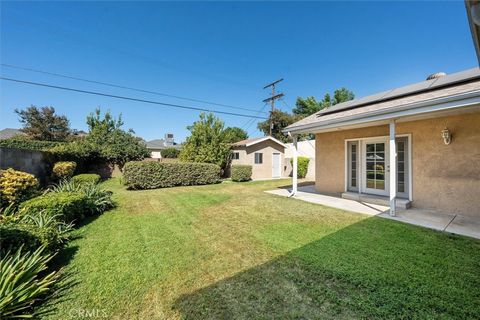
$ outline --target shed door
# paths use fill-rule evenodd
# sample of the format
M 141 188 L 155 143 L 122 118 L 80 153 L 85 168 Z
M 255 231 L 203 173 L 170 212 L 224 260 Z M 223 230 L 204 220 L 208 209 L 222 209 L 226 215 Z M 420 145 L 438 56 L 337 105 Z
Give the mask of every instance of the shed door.
M 277 178 L 281 176 L 281 157 L 280 153 L 273 153 L 272 162 L 272 176 L 273 178 Z

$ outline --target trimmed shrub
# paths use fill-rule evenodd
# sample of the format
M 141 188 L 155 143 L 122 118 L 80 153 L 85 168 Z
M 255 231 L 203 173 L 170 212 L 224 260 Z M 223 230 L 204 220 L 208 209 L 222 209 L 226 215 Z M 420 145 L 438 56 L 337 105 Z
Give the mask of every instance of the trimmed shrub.
M 30 198 L 34 196 L 38 190 L 39 181 L 31 174 L 25 172 L 19 171 L 9 168 L 9 169 L 0 171 L 0 205 L 2 206 L 14 203 L 19 203 Z
M 178 158 L 180 151 L 179 149 L 171 147 L 161 150 L 161 156 L 164 158 Z
M 248 181 L 251 179 L 252 173 L 252 166 L 250 165 L 232 165 L 231 168 L 231 180 L 234 181 L 239 182 Z
M 53 169 L 53 173 L 55 177 L 61 180 L 63 179 L 67 179 L 71 177 L 75 171 L 77 165 L 76 162 L 70 161 L 63 161 L 59 162 L 55 162 Z
M 83 219 L 88 211 L 86 196 L 82 193 L 78 192 L 51 192 L 34 198 L 22 203 L 19 208 L 25 210 L 30 214 L 38 214 L 43 211 L 52 216 L 57 216 L 61 221 L 69 223 L 75 221 L 79 221 Z
M 8 139 L 0 140 L 0 147 L 11 148 L 23 149 L 41 151 L 46 151 L 47 149 L 55 147 L 61 145 L 66 144 L 65 142 L 51 141 L 34 140 L 26 136 L 20 136 L 20 135 Z
M 40 247 L 42 244 L 40 237 L 27 227 L 22 225 L 13 223 L 0 225 L 0 232 L 1 254 L 2 255 L 7 251 L 15 251 L 23 247 L 26 251 L 33 251 Z
M 305 178 L 306 175 L 308 170 L 308 167 L 310 159 L 307 157 L 298 157 L 297 176 L 297 178 Z M 290 162 L 293 168 L 293 159 L 291 159 Z
M 124 182 L 128 189 L 151 189 L 177 186 L 198 185 L 211 184 L 220 182 L 221 169 L 218 165 L 205 163 L 180 163 L 146 162 L 134 161 L 129 162 L 125 165 L 123 174 Z
M 99 183 L 101 179 L 100 175 L 96 174 L 80 174 L 72 177 L 72 181 L 73 181 L 78 184 L 97 184 Z
M 47 272 L 47 266 L 53 255 L 44 254 L 44 248 L 41 247 L 33 252 L 26 252 L 20 248 L 16 251 L 6 253 L 0 260 L 0 286 L 1 290 L 0 299 L 0 311 L 2 319 L 27 318 L 37 318 L 36 310 L 33 306 L 35 302 L 46 298 L 53 293 L 53 288 L 60 279 L 59 273 L 55 271 Z M 57 289 L 62 289 L 58 286 Z

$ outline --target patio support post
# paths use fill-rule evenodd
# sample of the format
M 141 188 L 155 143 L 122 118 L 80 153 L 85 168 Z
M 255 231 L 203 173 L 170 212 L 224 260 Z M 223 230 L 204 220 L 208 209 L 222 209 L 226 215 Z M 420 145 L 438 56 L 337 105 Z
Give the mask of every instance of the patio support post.
M 297 179 L 298 156 L 297 135 L 292 135 L 293 141 L 293 153 L 292 174 L 292 191 L 290 195 L 290 196 L 294 196 L 297 194 L 298 178 Z
M 395 124 L 395 120 L 391 120 L 389 126 L 389 192 L 390 216 L 395 216 L 396 212 L 396 201 L 397 179 L 397 172 L 396 163 L 397 163 L 396 159 L 397 155 L 396 148 L 395 135 L 396 131 Z

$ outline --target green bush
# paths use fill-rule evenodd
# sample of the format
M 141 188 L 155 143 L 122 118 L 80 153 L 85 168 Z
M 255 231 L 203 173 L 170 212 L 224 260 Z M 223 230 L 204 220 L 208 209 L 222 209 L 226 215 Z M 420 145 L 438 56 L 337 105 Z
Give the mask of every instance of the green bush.
M 61 145 L 66 144 L 65 142 L 51 141 L 34 140 L 26 136 L 16 136 L 8 139 L 0 140 L 0 147 L 11 148 L 23 149 L 41 151 L 45 151 L 51 148 Z
M 33 252 L 29 252 L 19 249 L 15 252 L 9 252 L 1 257 L 0 262 L 0 314 L 2 319 L 29 318 L 35 318 L 38 316 L 33 306 L 36 301 L 47 298 L 52 292 L 53 288 L 60 279 L 59 273 L 55 272 L 47 272 L 47 265 L 54 255 L 44 254 L 44 248 L 41 247 Z
M 19 224 L 13 223 L 9 223 L 7 224 L 0 224 L 0 231 L 1 255 L 8 251 L 15 251 L 22 247 L 28 251 L 34 251 L 42 245 L 42 242 L 38 234 L 29 228 Z
M 123 174 L 124 182 L 128 189 L 149 189 L 178 186 L 211 184 L 220 182 L 220 178 L 221 170 L 219 166 L 214 164 L 200 163 L 176 163 L 150 162 L 133 161 L 129 162 L 125 165 Z
M 79 183 L 73 180 L 67 181 L 62 181 L 57 185 L 52 188 L 52 192 L 57 193 L 64 193 L 68 192 L 73 193 L 82 193 L 85 197 L 85 205 L 86 213 L 92 214 L 100 214 L 114 207 L 114 203 L 111 197 L 113 193 L 102 188 L 97 184 L 91 182 L 89 183 Z
M 26 210 L 30 214 L 38 214 L 43 211 L 52 216 L 57 216 L 61 221 L 69 223 L 82 220 L 88 212 L 88 205 L 86 195 L 80 192 L 50 192 L 24 202 L 20 205 L 20 209 Z
M 25 172 L 19 171 L 9 168 L 10 169 L 0 171 L 0 207 L 5 206 L 11 204 L 16 204 L 29 198 L 34 196 L 37 192 L 39 183 L 37 179 L 31 174 Z
M 97 184 L 99 183 L 101 179 L 100 175 L 96 174 L 80 174 L 72 177 L 72 181 L 79 184 L 88 184 L 90 183 Z
M 53 169 L 53 173 L 55 177 L 61 180 L 70 178 L 74 173 L 77 166 L 76 162 L 72 161 L 63 161 L 59 162 L 55 162 Z
M 161 150 L 161 156 L 164 158 L 178 158 L 180 151 L 179 149 L 172 147 L 170 147 L 163 150 Z
M 250 165 L 232 165 L 231 168 L 231 180 L 234 181 L 239 182 L 248 181 L 251 179 L 252 173 L 252 166 Z
M 297 176 L 299 178 L 305 178 L 306 175 L 308 170 L 308 167 L 310 159 L 307 157 L 298 157 Z M 290 162 L 293 168 L 293 159 L 291 159 Z

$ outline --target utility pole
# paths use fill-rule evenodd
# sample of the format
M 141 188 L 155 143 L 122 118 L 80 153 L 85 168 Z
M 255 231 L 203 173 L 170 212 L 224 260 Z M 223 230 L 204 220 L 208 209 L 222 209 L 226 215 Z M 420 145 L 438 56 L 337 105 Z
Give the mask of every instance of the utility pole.
M 272 133 L 272 129 L 273 127 L 272 118 L 273 112 L 275 108 L 275 101 L 280 98 L 284 96 L 284 94 L 282 93 L 278 93 L 277 95 L 275 88 L 276 88 L 276 84 L 284 80 L 283 79 L 283 78 L 280 79 L 275 81 L 263 87 L 265 88 L 262 89 L 266 89 L 270 87 L 272 88 L 271 96 L 263 101 L 265 103 L 270 103 L 271 105 L 271 109 L 269 119 L 269 134 L 271 137 Z

